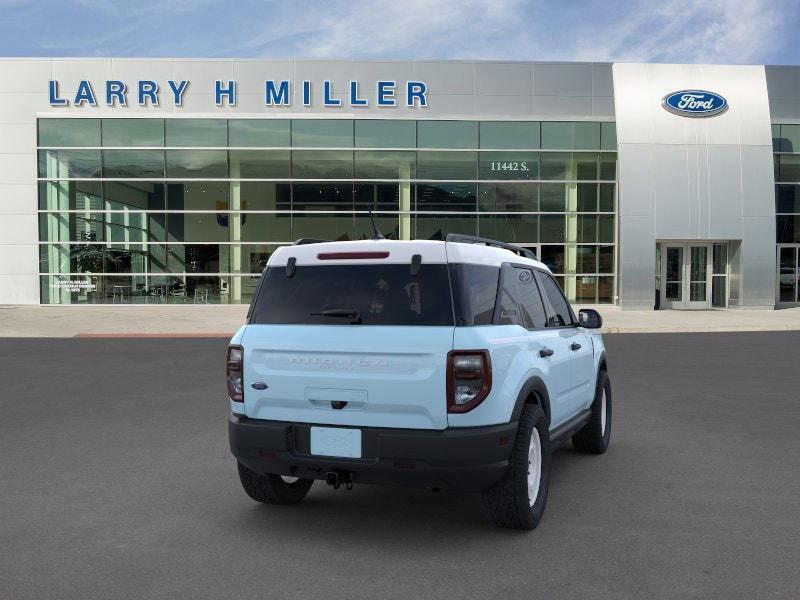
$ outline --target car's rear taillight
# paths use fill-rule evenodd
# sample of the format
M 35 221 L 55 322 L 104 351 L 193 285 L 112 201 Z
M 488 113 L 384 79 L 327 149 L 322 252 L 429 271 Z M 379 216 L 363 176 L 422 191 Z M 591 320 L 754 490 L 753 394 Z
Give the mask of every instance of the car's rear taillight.
M 464 413 L 473 409 L 486 398 L 491 388 L 491 363 L 488 351 L 484 350 L 456 350 L 448 353 L 447 370 L 447 408 L 449 413 Z
M 244 402 L 243 393 L 243 347 L 236 345 L 232 345 L 228 347 L 227 358 L 226 376 L 227 382 L 227 392 L 230 400 L 236 402 Z

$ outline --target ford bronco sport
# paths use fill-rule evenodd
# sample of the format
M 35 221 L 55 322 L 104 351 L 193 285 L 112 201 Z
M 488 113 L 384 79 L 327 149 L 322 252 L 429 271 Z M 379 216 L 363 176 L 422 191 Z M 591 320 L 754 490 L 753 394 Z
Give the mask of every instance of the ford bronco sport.
M 596 330 L 602 325 L 598 312 L 584 309 L 576 317 L 551 272 L 526 249 L 481 238 L 451 235 L 444 241 L 396 241 L 381 239 L 340 242 L 305 240 L 277 249 L 270 258 L 244 324 L 231 340 L 227 356 L 227 389 L 230 405 L 229 438 L 244 491 L 256 501 L 286 505 L 303 500 L 315 480 L 349 488 L 355 483 L 404 484 L 482 493 L 487 516 L 497 525 L 522 529 L 535 529 L 543 514 L 547 498 L 552 449 L 569 438 L 579 452 L 601 454 L 608 448 L 611 426 L 611 390 L 602 338 Z

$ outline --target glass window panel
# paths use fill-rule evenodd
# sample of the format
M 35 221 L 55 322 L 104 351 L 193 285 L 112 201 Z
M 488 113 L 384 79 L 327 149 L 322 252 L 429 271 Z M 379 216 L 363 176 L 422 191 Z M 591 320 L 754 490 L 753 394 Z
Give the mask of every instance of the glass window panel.
M 261 182 L 245 181 L 240 183 L 232 183 L 232 189 L 236 190 L 238 185 L 239 207 L 232 204 L 230 208 L 251 211 L 291 211 L 291 184 L 278 182 Z
M 229 153 L 231 178 L 252 179 L 289 179 L 291 175 L 290 152 L 286 150 L 231 150 Z
M 781 213 L 800 213 L 800 185 L 790 185 L 782 184 L 776 186 L 776 212 Z
M 779 158 L 779 164 L 778 181 L 787 182 L 800 182 L 800 155 L 781 155 Z
M 548 149 L 573 149 L 574 131 L 573 122 L 541 122 L 541 147 Z
M 720 276 L 714 276 L 712 279 L 712 306 L 717 307 L 725 307 L 727 298 L 726 289 L 726 277 Z
M 416 189 L 416 210 L 425 211 L 464 211 L 475 212 L 477 208 L 477 190 L 475 184 L 457 184 L 417 184 Z
M 164 178 L 164 150 L 103 150 L 103 169 L 104 177 L 113 178 Z
M 793 243 L 800 242 L 800 216 L 778 215 L 776 219 L 776 239 L 777 243 Z
M 266 241 L 287 243 L 292 241 L 291 230 L 291 213 L 242 213 L 238 215 L 232 213 L 230 217 L 234 222 L 238 219 L 240 223 L 241 240 L 249 242 L 262 242 Z
M 598 303 L 612 303 L 613 299 L 613 284 L 614 278 L 609 276 L 602 276 L 597 278 L 598 280 Z
M 601 146 L 601 124 L 598 122 L 576 122 L 574 125 L 574 148 L 588 150 L 599 149 Z
M 188 182 L 184 183 L 167 183 L 167 209 L 171 211 L 180 210 L 203 210 L 207 211 L 224 210 L 229 210 L 229 182 Z
M 292 146 L 301 148 L 306 147 L 353 148 L 354 125 L 352 120 L 336 119 L 309 119 L 307 120 L 292 120 Z
M 540 220 L 540 238 L 543 243 L 564 242 L 566 229 L 566 217 L 563 215 L 541 215 Z
M 357 119 L 354 126 L 355 134 L 355 147 L 360 148 L 414 148 L 416 144 L 416 122 L 412 120 L 364 119 Z
M 353 152 L 337 150 L 311 150 L 307 151 L 292 151 L 292 177 L 302 179 L 349 179 L 353 177 Z
M 408 187 L 409 196 L 411 191 L 409 184 L 377 183 L 364 183 L 355 185 L 354 197 L 355 207 L 355 211 L 366 211 L 370 209 L 374 211 L 385 211 L 396 212 L 400 210 L 400 195 L 402 189 Z
M 102 145 L 108 147 L 157 147 L 164 146 L 164 119 L 143 119 L 122 118 L 118 119 L 102 119 Z
M 554 153 L 542 153 L 540 158 L 541 166 L 541 178 L 547 180 L 555 180 L 574 179 L 572 172 L 572 156 L 568 153 Z
M 312 210 L 317 211 L 345 211 L 352 212 L 354 208 L 353 184 L 341 183 L 294 183 L 292 193 L 292 206 L 294 211 Z M 310 235 L 299 236 L 293 231 L 293 237 L 319 237 Z M 326 237 L 323 239 L 336 239 L 330 237 Z M 299 217 L 297 211 L 294 217 Z
M 161 183 L 131 181 L 129 182 L 103 182 L 103 191 L 104 205 L 107 210 L 133 209 L 138 210 L 163 210 L 165 206 L 165 185 Z
M 399 230 L 400 218 L 397 213 L 390 214 L 373 212 L 373 215 L 377 228 L 386 239 L 399 239 Z M 374 233 L 369 216 L 356 214 L 354 219 L 355 225 L 355 239 L 369 239 L 373 237 Z
M 615 208 L 614 194 L 615 190 L 615 184 L 605 183 L 601 183 L 599 186 L 599 208 L 600 212 L 614 212 Z
M 613 122 L 605 122 L 601 124 L 601 149 L 606 150 L 616 150 L 617 145 L 616 132 L 616 124 Z
M 228 129 L 229 143 L 231 147 L 290 147 L 290 121 L 286 119 L 230 119 L 228 123 Z
M 713 275 L 725 275 L 727 272 L 727 243 L 718 243 L 713 245 Z
M 593 153 L 577 153 L 573 155 L 575 166 L 575 178 L 579 180 L 598 180 L 598 155 Z
M 454 216 L 446 214 L 419 214 L 414 216 L 415 239 L 423 239 L 442 240 L 446 238 L 447 234 L 452 233 L 471 235 L 477 235 L 477 219 L 471 216 Z
M 204 213 L 170 213 L 167 217 L 168 242 L 208 242 L 231 241 L 231 235 L 229 230 L 231 219 L 231 213 L 224 211 Z
M 544 183 L 540 185 L 540 204 L 542 212 L 564 212 L 566 208 L 567 185 L 563 184 L 556 184 Z
M 356 151 L 355 156 L 355 179 L 413 179 L 415 174 L 416 153 L 405 151 Z
M 99 210 L 103 208 L 101 186 L 100 181 L 40 181 L 39 186 L 39 208 L 43 210 Z
M 577 257 L 577 273 L 599 273 L 597 264 L 598 258 L 598 247 L 590 245 L 578 245 L 576 249 Z
M 480 122 L 480 147 L 494 149 L 534 149 L 540 147 L 540 122 Z
M 257 244 L 242 244 L 237 247 L 241 248 L 242 263 L 241 270 L 245 272 L 260 274 L 266 268 L 268 259 L 271 255 L 281 245 Z M 253 278 L 250 285 L 254 285 L 258 283 L 258 278 Z M 236 272 L 232 268 L 232 272 Z
M 780 132 L 780 125 L 772 124 L 771 127 L 773 149 L 776 153 L 782 151 L 781 147 Z
M 471 121 L 417 121 L 417 130 L 418 148 L 457 148 L 470 149 L 478 147 L 478 123 Z
M 614 153 L 605 152 L 600 154 L 600 174 L 599 179 L 607 181 L 616 181 L 616 161 L 617 155 Z
M 100 146 L 100 119 L 69 118 L 65 119 L 55 118 L 38 119 L 38 146 L 67 147 L 95 147 Z
M 577 218 L 578 231 L 577 232 L 577 241 L 582 242 L 593 243 L 597 241 L 597 221 L 598 217 L 594 215 L 579 215 Z
M 580 212 L 596 212 L 598 209 L 598 184 L 579 183 L 577 186 L 577 210 Z
M 800 125 L 794 124 L 790 125 L 780 125 L 781 151 L 783 152 L 793 152 L 797 153 L 800 152 Z
M 480 183 L 479 187 L 479 210 L 485 212 L 539 212 L 539 183 Z
M 614 246 L 598 246 L 598 273 L 614 273 Z
M 39 177 L 58 178 L 99 178 L 101 174 L 100 150 L 39 150 L 38 155 L 38 171 Z
M 476 178 L 477 166 L 477 153 L 473 152 L 417 152 L 417 178 L 425 180 L 470 180 Z
M 498 179 L 521 180 L 539 179 L 538 153 L 534 152 L 483 152 L 479 153 L 479 179 Z
M 579 303 L 590 304 L 596 303 L 598 277 L 585 275 L 576 277 L 575 297 L 574 301 Z
M 230 267 L 229 260 L 230 245 L 216 244 L 167 244 L 168 273 L 209 273 L 228 272 Z M 171 293 L 172 298 L 179 301 L 184 297 L 177 293 Z M 170 285 L 175 285 L 178 278 L 173 278 Z M 182 276 L 179 281 L 185 281 Z
M 227 161 L 228 157 L 226 150 L 166 150 L 166 177 L 171 178 L 224 178 L 228 177 Z
M 537 271 L 536 276 L 543 294 L 548 299 L 552 313 L 548 319 L 548 326 L 565 326 L 570 325 L 574 322 L 572 311 L 562 292 L 561 284 L 557 283 L 555 279 L 550 275 L 541 271 Z
M 533 244 L 539 242 L 539 215 L 521 214 L 513 214 L 511 215 L 480 215 L 478 225 L 480 236 L 512 243 Z
M 614 219 L 614 215 L 600 215 L 598 218 L 597 233 L 598 231 L 597 241 L 603 243 L 613 243 L 615 240 Z
M 194 119 L 170 118 L 165 120 L 166 146 L 220 147 L 228 146 L 227 127 L 227 121 L 223 119 Z
M 333 214 L 297 213 L 293 214 L 292 223 L 292 239 L 309 238 L 332 240 L 349 240 L 354 239 L 354 216 L 352 212 L 338 212 Z
M 564 268 L 565 247 L 562 245 L 542 245 L 540 247 L 541 261 L 554 273 L 563 273 L 565 269 Z

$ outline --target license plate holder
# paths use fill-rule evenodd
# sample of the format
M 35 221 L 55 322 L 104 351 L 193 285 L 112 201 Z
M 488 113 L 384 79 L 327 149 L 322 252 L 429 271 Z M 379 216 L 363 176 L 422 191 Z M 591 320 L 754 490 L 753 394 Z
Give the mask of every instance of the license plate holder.
M 311 426 L 310 431 L 310 451 L 311 455 L 362 459 L 362 434 L 361 429 L 355 428 L 331 427 L 321 427 Z

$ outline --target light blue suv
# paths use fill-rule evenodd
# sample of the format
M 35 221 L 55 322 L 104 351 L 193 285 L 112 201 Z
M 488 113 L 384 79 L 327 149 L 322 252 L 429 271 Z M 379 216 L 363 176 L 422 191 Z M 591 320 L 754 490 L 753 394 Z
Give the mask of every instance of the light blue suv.
M 598 312 L 581 309 L 577 319 L 551 272 L 526 249 L 482 238 L 449 235 L 446 241 L 396 241 L 381 239 L 339 242 L 302 240 L 271 255 L 244 325 L 231 339 L 227 359 L 227 386 L 230 405 L 229 438 L 243 487 L 251 498 L 265 503 L 290 504 L 303 500 L 315 479 L 350 488 L 355 483 L 405 484 L 482 493 L 488 517 L 499 526 L 534 529 L 542 518 L 547 498 L 552 449 L 570 437 L 577 451 L 600 454 L 608 448 L 611 426 L 611 390 Z

